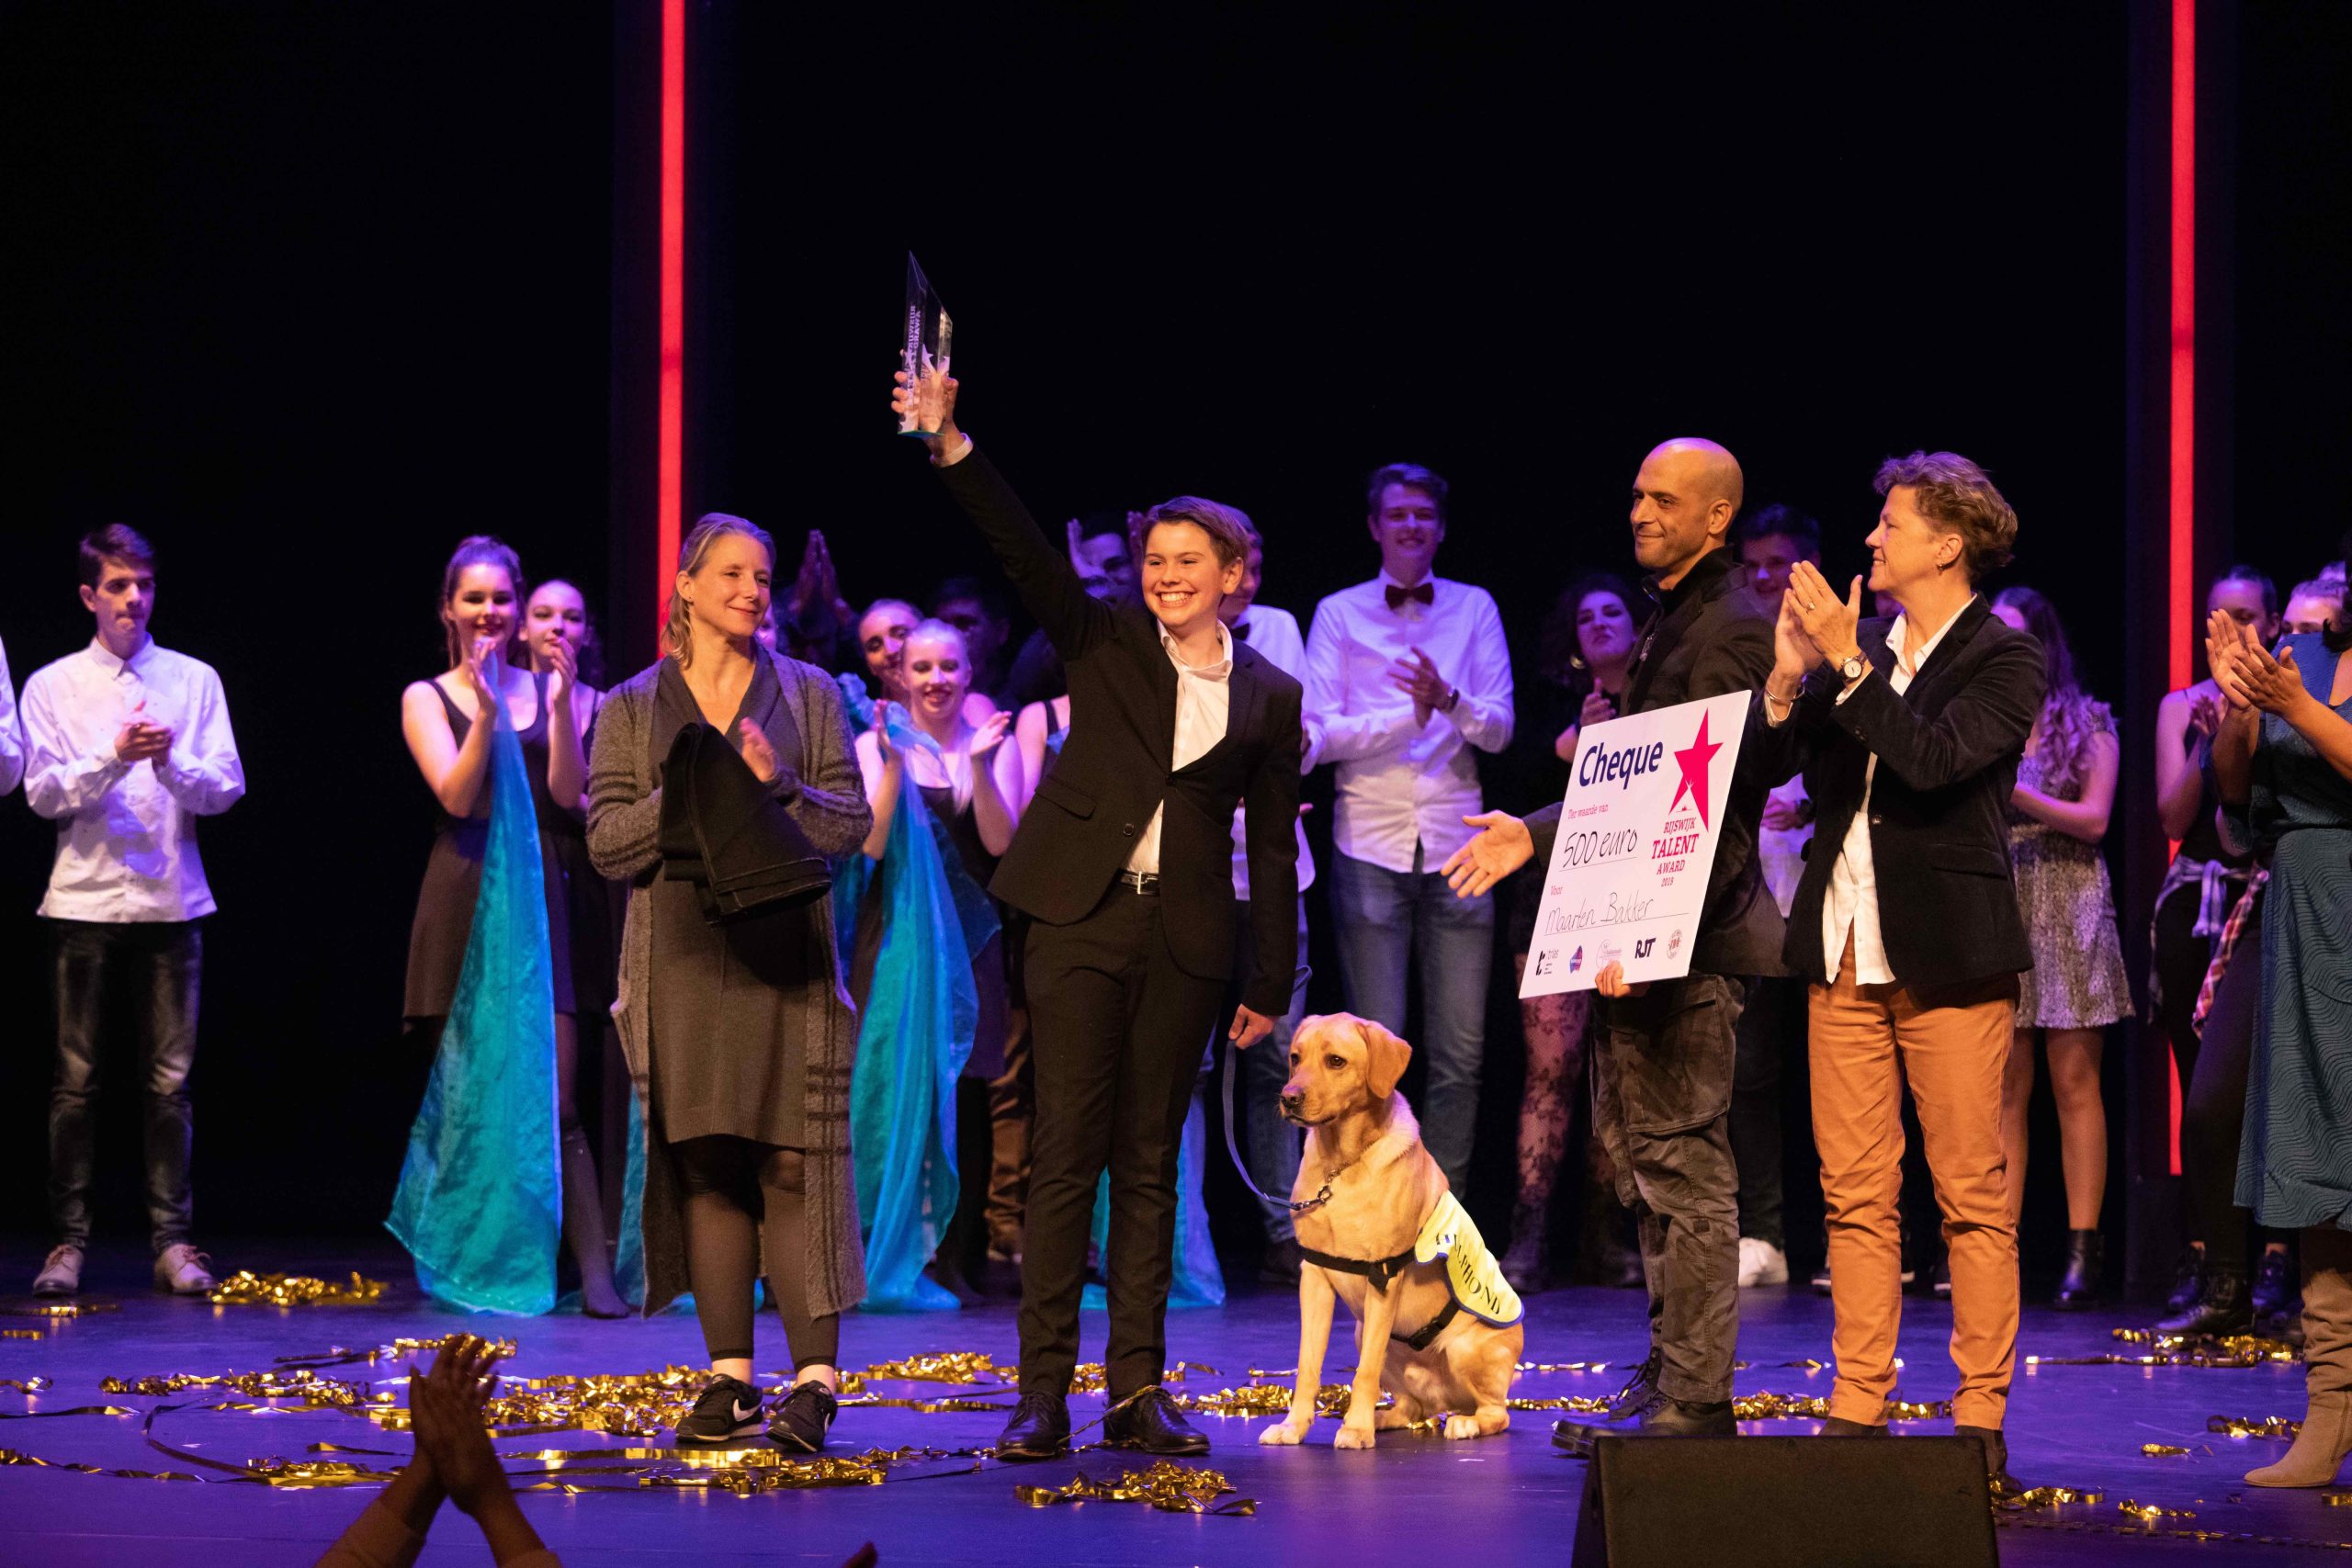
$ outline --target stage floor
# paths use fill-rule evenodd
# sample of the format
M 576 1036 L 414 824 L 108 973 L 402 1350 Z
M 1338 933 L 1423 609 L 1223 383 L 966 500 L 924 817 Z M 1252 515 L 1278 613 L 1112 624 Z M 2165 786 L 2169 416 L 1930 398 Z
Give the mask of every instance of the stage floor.
M 469 1329 L 517 1340 L 513 1374 L 632 1373 L 702 1360 L 690 1314 L 639 1322 L 462 1318 L 424 1303 L 391 1247 L 272 1243 L 218 1249 L 227 1265 L 335 1276 L 357 1269 L 392 1286 L 374 1307 L 218 1307 L 152 1295 L 141 1255 L 108 1248 L 95 1261 L 88 1295 L 119 1309 L 52 1324 L 6 1315 L 0 1327 L 42 1337 L 0 1338 L 0 1381 L 51 1379 L 37 1394 L 0 1387 L 0 1448 L 51 1463 L 0 1465 L 0 1563 L 122 1564 L 306 1564 L 360 1510 L 371 1488 L 295 1490 L 203 1472 L 200 1482 L 124 1479 L 57 1467 L 191 1472 L 190 1455 L 237 1465 L 266 1456 L 302 1460 L 318 1442 L 404 1453 L 408 1438 L 337 1411 L 196 1410 L 235 1395 L 197 1389 L 160 1398 L 102 1393 L 101 1379 L 264 1371 L 275 1360 Z M 1051 1465 L 911 1462 L 881 1484 L 763 1494 L 634 1489 L 524 1493 L 522 1506 L 548 1543 L 574 1567 L 695 1561 L 836 1563 L 871 1540 L 885 1564 L 1426 1564 L 1434 1556 L 1499 1563 L 1566 1562 L 1586 1467 L 1550 1445 L 1551 1411 L 1528 1411 L 1503 1438 L 1469 1442 L 1385 1433 L 1374 1452 L 1335 1452 L 1327 1419 L 1302 1449 L 1259 1448 L 1263 1417 L 1196 1416 L 1216 1445 L 1206 1462 L 1258 1506 L 1250 1517 L 1163 1513 L 1125 1502 L 1032 1508 L 1015 1498 L 1015 1486 L 1114 1477 L 1137 1458 L 1100 1449 Z M 2233 1562 L 2352 1548 L 2352 1512 L 2312 1492 L 2267 1492 L 2242 1484 L 2243 1472 L 2284 1451 L 2282 1442 L 2211 1435 L 2207 1419 L 2301 1415 L 2300 1366 L 2221 1370 L 2112 1365 L 2020 1365 L 2008 1424 L 2013 1472 L 2025 1481 L 2104 1494 L 2008 1520 L 1997 1535 L 2006 1562 Z M 1527 1359 L 1543 1363 L 1607 1360 L 1609 1371 L 1527 1373 L 1515 1393 L 1534 1398 L 1612 1393 L 1645 1346 L 1638 1293 L 1589 1289 L 1552 1292 L 1530 1301 Z M 1182 1389 L 1208 1393 L 1295 1363 L 1296 1311 L 1289 1296 L 1237 1291 L 1225 1308 L 1170 1314 L 1170 1357 L 1196 1364 Z M 1739 1393 L 1826 1394 L 1830 1373 L 1781 1364 L 1828 1357 L 1829 1306 L 1802 1286 L 1744 1296 Z M 962 1349 L 1014 1359 L 1010 1302 L 954 1313 L 849 1318 L 844 1326 L 845 1366 Z M 834 1429 L 834 1454 L 911 1445 L 953 1450 L 990 1442 L 1001 1416 L 848 1406 Z M 1905 1398 L 1949 1398 L 1948 1307 L 1914 1299 L 1905 1308 Z M 2142 1316 L 2115 1311 L 2077 1317 L 2029 1310 L 2020 1356 L 2080 1357 L 2123 1350 L 2108 1330 Z M 424 1561 L 488 1562 L 479 1533 L 446 1509 Z M 0 1283 L 16 1307 L 40 1254 L 22 1244 L 0 1249 Z M 627 1446 L 590 1432 L 503 1438 L 515 1452 Z M 876 1392 L 933 1397 L 1005 1397 L 970 1387 L 893 1383 Z M 379 1381 L 405 1375 L 404 1361 L 324 1370 L 320 1375 Z M 2125 1500 L 2192 1514 L 2143 1526 L 2120 1509 Z M 762 1322 L 762 1377 L 784 1354 L 773 1317 Z M 14 1417 L 107 1404 L 141 1414 Z M 1102 1314 L 1088 1314 L 1082 1355 L 1101 1355 Z M 1071 1411 L 1081 1427 L 1101 1414 L 1100 1396 L 1076 1397 Z M 190 1406 L 156 1419 L 151 1448 L 140 1417 L 160 1404 Z M 1815 1423 L 1781 1420 L 1747 1429 L 1800 1434 Z M 2143 1443 L 2186 1447 L 2186 1456 L 2144 1457 Z M 1950 1429 L 1926 1421 L 1896 1432 Z

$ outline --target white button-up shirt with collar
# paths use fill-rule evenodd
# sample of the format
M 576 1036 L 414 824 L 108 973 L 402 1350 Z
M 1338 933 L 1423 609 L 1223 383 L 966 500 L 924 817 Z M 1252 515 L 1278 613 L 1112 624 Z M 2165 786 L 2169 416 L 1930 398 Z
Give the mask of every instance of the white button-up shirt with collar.
M 1398 584 L 1384 570 L 1378 577 L 1328 596 L 1317 609 L 1307 641 L 1305 706 L 1320 735 L 1319 759 L 1337 764 L 1334 840 L 1339 852 L 1394 872 L 1410 873 L 1419 845 L 1424 873 L 1432 873 L 1474 834 L 1461 819 L 1484 808 L 1472 747 L 1496 753 L 1509 746 L 1514 729 L 1513 682 L 1502 622 L 1492 597 L 1482 588 L 1431 576 L 1432 603 L 1388 606 L 1386 590 Z M 1391 681 L 1390 668 L 1418 648 L 1460 695 L 1452 713 L 1433 712 L 1426 724 L 1415 723 L 1411 697 Z
M 1305 655 L 1303 640 L 1295 616 L 1287 611 L 1252 603 L 1238 618 L 1234 635 L 1255 651 L 1304 685 Z M 1233 885 L 1237 900 L 1246 902 L 1250 897 L 1246 834 L 1246 807 L 1237 807 L 1233 829 Z M 1302 894 L 1314 884 L 1315 868 L 1302 821 L 1296 828 L 1298 888 Z M 1313 764 L 1317 731 L 1311 718 L 1305 718 L 1302 725 L 1306 733 L 1306 768 Z
M 1163 623 L 1158 627 L 1162 647 L 1177 672 L 1176 718 L 1171 771 L 1185 767 L 1205 754 L 1226 737 L 1230 705 L 1230 676 L 1234 662 L 1233 637 L 1222 622 L 1216 625 L 1220 654 L 1214 662 L 1190 666 L 1180 658 L 1175 642 Z M 1126 870 L 1154 875 L 1159 869 L 1164 804 L 1155 809 L 1126 863 Z
M 1883 985 L 1895 982 L 1884 949 L 1869 826 L 1871 798 L 1879 760 L 1874 751 L 1867 761 L 1864 793 L 1850 822 L 1834 866 L 1823 905 L 1822 928 L 1824 958 L 1834 976 L 1850 930 L 1854 950 L 1855 977 L 1857 985 Z M 1907 617 L 1899 614 L 1889 628 L 1886 646 L 1895 658 L 1886 678 L 1893 692 L 1902 695 L 1961 615 L 1956 612 L 1914 655 L 1906 654 Z M 1849 684 L 1835 700 L 1841 705 L 1854 688 Z
M 196 845 L 196 818 L 223 812 L 244 794 L 245 783 L 220 679 L 208 664 L 149 642 L 125 661 L 95 639 L 87 648 L 37 671 L 28 681 L 22 699 L 28 801 L 38 814 L 59 822 L 57 853 L 40 915 L 54 919 L 116 923 L 188 920 L 216 908 Z M 114 752 L 119 731 L 135 716 L 166 726 L 175 733 L 168 757 L 126 764 Z

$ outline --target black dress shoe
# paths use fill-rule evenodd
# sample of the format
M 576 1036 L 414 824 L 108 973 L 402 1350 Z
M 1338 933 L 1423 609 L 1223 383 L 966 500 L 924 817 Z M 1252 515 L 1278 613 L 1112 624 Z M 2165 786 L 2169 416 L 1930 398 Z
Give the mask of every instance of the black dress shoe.
M 1164 1389 L 1154 1384 L 1115 1405 L 1104 1422 L 1105 1442 L 1110 1447 L 1136 1450 L 1159 1457 L 1193 1457 L 1209 1453 L 1210 1442 L 1206 1435 L 1191 1427 Z
M 1871 1424 L 1857 1422 L 1841 1417 L 1828 1416 L 1815 1435 L 1826 1438 L 1884 1438 L 1889 1435 L 1888 1428 L 1884 1423 Z
M 1679 1401 L 1658 1392 L 1632 1419 L 1611 1422 L 1555 1422 L 1553 1433 L 1555 1446 L 1577 1454 L 1589 1454 L 1594 1439 L 1606 1437 L 1736 1436 L 1736 1422 L 1729 1401 L 1704 1403 Z
M 2098 1229 L 2069 1231 L 2067 1264 L 2062 1280 L 2051 1304 L 2060 1311 L 2082 1311 L 2099 1304 L 2101 1290 L 2102 1237 Z
M 1001 1460 L 1017 1462 L 1047 1461 L 1069 1453 L 1070 1426 L 1065 1400 L 1060 1396 L 1040 1393 L 1023 1393 L 996 1444 L 996 1456 Z
M 2007 1472 L 2006 1442 L 2001 1430 L 1955 1424 L 1954 1435 L 1979 1438 L 1984 1444 L 1989 1488 L 1995 1497 L 2010 1497 L 2021 1495 L 2026 1487 Z
M 2206 1335 L 2217 1337 L 2251 1333 L 2255 1325 L 2254 1311 L 2245 1274 L 2232 1270 L 2217 1269 L 2202 1274 L 2202 1292 L 2182 1309 L 2156 1324 L 2156 1332 L 2176 1335 Z

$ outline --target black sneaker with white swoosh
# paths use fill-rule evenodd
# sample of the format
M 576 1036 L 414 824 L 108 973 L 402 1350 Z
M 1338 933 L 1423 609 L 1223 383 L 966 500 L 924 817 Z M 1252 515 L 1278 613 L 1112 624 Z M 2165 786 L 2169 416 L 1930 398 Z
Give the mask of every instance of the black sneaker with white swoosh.
M 738 1445 L 762 1432 L 764 1423 L 763 1403 L 757 1390 L 741 1380 L 723 1375 L 715 1378 L 698 1398 L 691 1412 L 678 1423 L 673 1439 L 677 1447 L 725 1447 Z

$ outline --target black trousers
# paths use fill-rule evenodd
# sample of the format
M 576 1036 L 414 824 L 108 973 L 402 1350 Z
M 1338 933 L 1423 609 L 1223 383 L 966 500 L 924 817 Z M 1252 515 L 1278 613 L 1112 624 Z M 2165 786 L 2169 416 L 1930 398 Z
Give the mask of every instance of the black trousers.
M 187 1087 L 196 1045 L 202 951 L 200 921 L 112 923 L 51 919 L 57 1031 L 56 1067 L 49 1111 L 50 1201 L 57 1240 L 86 1248 L 90 1238 L 96 1108 L 99 1086 L 103 999 L 112 995 L 128 1001 L 138 1033 L 140 1087 L 143 1093 L 145 1184 L 152 1245 L 156 1253 L 189 1239 L 192 1202 L 189 1175 L 193 1116 Z
M 2246 1233 L 2250 1215 L 2233 1202 L 2247 1097 L 2252 1043 L 2260 1008 L 2263 960 L 2259 940 L 2260 901 L 2215 993 L 2183 1098 L 2182 1155 L 2191 1239 L 2205 1242 L 2208 1269 L 2245 1274 L 2248 1265 Z
M 1802 1027 L 1806 1010 L 1802 980 L 1770 977 L 1758 980 L 1738 1019 L 1735 1071 L 1728 1131 L 1738 1174 L 1739 1235 L 1785 1248 L 1782 1066 L 1792 1014 L 1798 1027 L 1797 1051 L 1805 1049 Z
M 1224 992 L 1224 982 L 1183 974 L 1167 950 L 1159 899 L 1115 881 L 1101 904 L 1078 922 L 1060 926 L 1032 922 L 1024 957 L 1033 1037 L 1035 1111 L 1019 1319 L 1022 1392 L 1066 1394 L 1076 1364 L 1086 1255 L 1098 1182 L 1109 1169 L 1109 1231 L 1103 1264 L 1108 1301 L 1107 1385 L 1114 1401 L 1161 1380 L 1165 1362 L 1164 1320 L 1172 1275 L 1178 1147 L 1205 1038 Z

